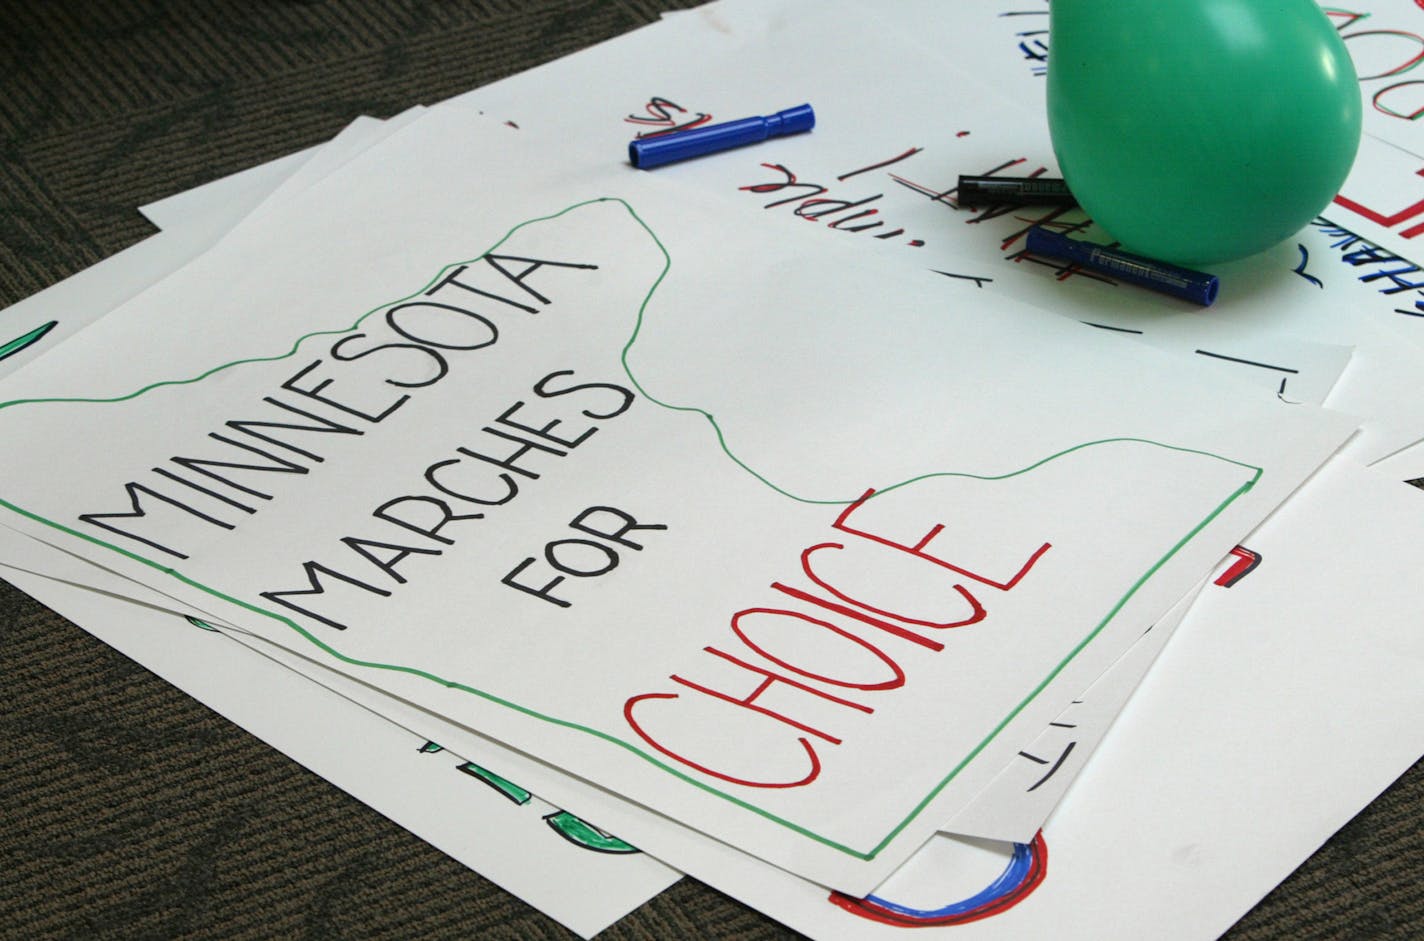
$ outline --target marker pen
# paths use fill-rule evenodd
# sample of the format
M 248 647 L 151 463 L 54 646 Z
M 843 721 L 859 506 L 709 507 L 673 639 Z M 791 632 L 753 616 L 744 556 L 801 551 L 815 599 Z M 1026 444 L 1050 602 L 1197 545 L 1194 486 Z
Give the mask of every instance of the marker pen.
M 1177 266 L 1075 239 L 1036 226 L 1029 229 L 1027 236 L 1027 250 L 1034 254 L 1065 259 L 1109 276 L 1156 290 L 1204 306 L 1212 304 L 1218 292 L 1218 278 L 1214 275 Z
M 628 145 L 629 162 L 635 167 L 645 169 L 759 142 L 768 138 L 807 131 L 814 127 L 815 116 L 810 104 L 803 104 L 765 116 L 757 116 L 636 139 Z
M 972 207 L 993 204 L 1077 206 L 1077 200 L 1068 189 L 1065 181 L 1060 178 L 977 176 L 960 175 L 955 193 L 959 205 Z

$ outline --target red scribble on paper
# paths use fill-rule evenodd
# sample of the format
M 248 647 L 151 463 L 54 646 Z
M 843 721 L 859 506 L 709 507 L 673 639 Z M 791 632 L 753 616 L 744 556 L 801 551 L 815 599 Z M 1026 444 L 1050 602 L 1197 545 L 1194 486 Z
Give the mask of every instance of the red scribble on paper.
M 712 121 L 712 114 L 699 112 L 694 113 L 670 100 L 659 96 L 654 96 L 644 106 L 647 115 L 630 114 L 624 117 L 624 122 L 652 127 L 652 130 L 638 131 L 637 138 L 649 137 L 697 127 Z M 692 115 L 684 120 L 683 115 Z

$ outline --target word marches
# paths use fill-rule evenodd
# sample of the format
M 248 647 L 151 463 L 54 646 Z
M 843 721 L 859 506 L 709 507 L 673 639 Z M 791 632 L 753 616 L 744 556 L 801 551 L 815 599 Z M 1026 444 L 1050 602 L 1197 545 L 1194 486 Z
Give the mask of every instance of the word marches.
M 1033 551 L 1012 576 L 1002 581 L 960 566 L 928 551 L 944 525 L 935 523 L 914 543 L 905 543 L 852 526 L 851 519 L 876 492 L 870 490 L 841 512 L 830 528 L 851 539 L 808 546 L 800 555 L 800 572 L 814 587 L 802 588 L 775 581 L 769 587 L 780 595 L 774 604 L 744 607 L 731 616 L 729 627 L 739 645 L 731 652 L 712 645 L 702 648 L 711 658 L 703 667 L 735 677 L 717 685 L 756 684 L 750 693 L 736 693 L 674 673 L 668 679 L 686 692 L 647 692 L 629 697 L 624 704 L 624 720 L 643 741 L 670 759 L 718 780 L 757 789 L 806 787 L 819 777 L 823 766 L 817 747 L 842 744 L 843 737 L 816 724 L 852 713 L 873 714 L 876 709 L 862 700 L 905 685 L 907 672 L 890 650 L 940 652 L 945 648 L 934 632 L 970 627 L 985 620 L 988 612 L 976 592 L 1013 590 L 1051 546 L 1046 542 Z M 835 585 L 815 563 L 826 553 L 887 550 L 902 577 L 877 578 L 870 598 L 854 596 L 844 585 Z M 964 610 L 949 619 L 890 609 L 893 601 L 883 596 L 899 584 L 925 574 L 956 580 L 951 586 Z M 749 741 L 776 742 L 783 746 L 781 756 L 747 754 Z M 798 637 L 797 654 L 776 652 L 776 637 Z M 768 771 L 766 759 L 778 759 L 785 772 Z
M 312 559 L 302 563 L 306 587 L 260 592 L 262 597 L 338 630 L 347 629 L 336 610 L 362 611 L 350 588 L 380 597 L 390 597 L 394 592 L 380 582 L 396 586 L 408 582 L 398 567 L 412 556 L 441 556 L 456 540 L 443 532 L 449 525 L 484 519 L 488 511 L 508 504 L 526 490 L 521 481 L 539 480 L 543 463 L 565 458 L 599 429 L 591 423 L 574 433 L 555 431 L 567 418 L 550 418 L 546 411 L 531 424 L 513 417 L 527 406 L 523 400 L 514 402 L 478 432 L 489 437 L 453 448 L 454 455 L 435 460 L 420 473 L 425 486 L 412 486 L 410 492 L 384 501 L 369 514 L 385 527 L 338 539 L 350 563 L 359 567 L 355 571 Z M 572 370 L 561 370 L 544 376 L 532 385 L 534 397 L 543 400 L 572 396 L 596 396 L 603 403 L 597 411 L 587 406 L 578 413 L 591 421 L 605 421 L 625 413 L 634 400 L 634 393 L 622 386 L 601 382 L 564 384 Z M 339 594 L 336 582 L 347 587 Z M 591 525 L 588 531 L 603 533 Z

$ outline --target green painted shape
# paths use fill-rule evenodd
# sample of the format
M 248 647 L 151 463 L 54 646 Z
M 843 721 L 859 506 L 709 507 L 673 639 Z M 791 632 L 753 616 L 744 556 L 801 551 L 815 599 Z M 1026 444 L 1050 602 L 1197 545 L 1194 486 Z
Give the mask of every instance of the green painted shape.
M 431 754 L 438 753 L 443 751 L 443 746 L 427 739 L 418 749 L 419 753 L 426 754 Z
M 1260 480 L 1263 469 L 1225 456 L 1141 438 L 1122 437 L 1082 443 L 1058 452 L 1018 470 L 999 475 L 940 472 L 922 474 L 879 489 L 879 495 L 921 481 L 942 476 L 991 481 L 1013 478 L 1073 452 L 1104 444 L 1131 442 L 1212 458 L 1252 472 L 1251 477 L 1214 508 L 1167 552 L 1146 570 L 1075 647 L 875 845 L 867 849 L 851 847 L 696 778 L 640 746 L 599 729 L 537 711 L 478 688 L 415 667 L 361 660 L 344 654 L 291 619 L 192 579 L 170 566 L 46 518 L 0 497 L 0 505 L 23 517 L 143 564 L 196 590 L 288 628 L 322 652 L 349 666 L 395 672 L 424 679 L 452 690 L 463 692 L 531 719 L 596 738 L 639 759 L 681 781 L 813 841 L 854 858 L 871 860 L 918 816 L 922 811 L 1085 647 L 1095 639 L 1139 589 L 1196 534 Z M 855 499 L 811 499 L 789 493 L 753 470 L 731 451 L 714 416 L 699 407 L 672 404 L 651 396 L 635 378 L 626 359 L 641 329 L 648 306 L 672 265 L 666 248 L 627 201 L 606 197 L 580 202 L 552 214 L 532 219 L 514 226 L 485 253 L 493 252 L 523 227 L 558 218 L 583 206 L 604 202 L 617 203 L 642 227 L 663 254 L 664 266 L 640 303 L 633 333 L 623 350 L 622 364 L 631 384 L 650 401 L 665 408 L 700 415 L 709 423 L 724 454 L 738 466 L 776 492 L 802 503 L 848 505 Z M 276 356 L 241 360 L 215 367 L 187 379 L 156 382 L 123 396 L 108 398 L 35 398 L 0 403 L 0 411 L 21 405 L 50 403 L 101 404 L 130 400 L 162 386 L 196 383 L 223 370 L 247 363 L 275 361 L 293 356 L 305 338 L 351 332 L 373 313 L 422 294 L 454 268 L 477 260 L 484 255 L 446 266 L 419 291 L 369 310 L 347 328 L 312 332 L 298 339 L 288 352 Z
M 545 822 L 563 838 L 583 848 L 597 852 L 613 854 L 631 854 L 640 852 L 637 848 L 614 836 L 585 822 L 580 818 L 566 811 L 559 810 L 544 817 Z
M 51 321 L 0 345 L 0 361 L 20 352 L 38 342 L 57 325 L 59 321 Z
M 458 766 L 457 770 L 476 778 L 491 787 L 516 804 L 523 805 L 530 801 L 532 794 L 518 785 L 487 769 L 468 761 Z
M 185 620 L 192 625 L 206 631 L 220 633 L 216 628 L 204 621 L 193 616 L 185 615 Z

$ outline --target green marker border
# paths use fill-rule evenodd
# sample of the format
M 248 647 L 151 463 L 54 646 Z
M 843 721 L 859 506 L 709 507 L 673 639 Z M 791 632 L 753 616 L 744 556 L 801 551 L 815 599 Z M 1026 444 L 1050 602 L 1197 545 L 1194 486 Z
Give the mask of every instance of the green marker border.
M 829 848 L 858 859 L 871 860 L 902 832 L 986 746 L 1052 682 L 1102 631 L 1145 583 L 1200 531 L 1262 478 L 1263 468 L 1219 455 L 1142 438 L 1121 437 L 1083 443 L 1063 450 L 1020 469 L 999 476 L 951 472 L 925 473 L 876 490 L 881 494 L 938 476 L 997 481 L 1021 475 L 1075 451 L 1113 442 L 1135 442 L 1216 459 L 1251 471 L 1253 475 L 1184 535 L 1140 577 L 1078 644 L 872 848 L 864 850 L 846 845 L 695 778 L 633 744 L 601 730 L 542 713 L 474 687 L 413 667 L 367 661 L 348 657 L 289 618 L 199 582 L 166 565 L 44 517 L 0 497 L 0 506 L 35 522 L 129 558 L 219 600 L 288 627 L 330 657 L 351 666 L 402 673 L 469 694 L 532 719 L 595 738 L 624 751 L 690 785 Z M 811 504 L 849 505 L 854 499 L 809 499 L 784 490 L 742 461 L 729 447 L 713 414 L 695 406 L 673 404 L 654 397 L 638 382 L 627 362 L 628 354 L 639 336 L 648 305 L 671 268 L 671 258 L 664 244 L 628 202 L 616 197 L 602 197 L 578 202 L 559 211 L 518 223 L 484 253 L 473 259 L 448 265 L 418 291 L 368 310 L 349 327 L 311 332 L 300 336 L 284 354 L 238 360 L 209 369 L 187 379 L 159 381 L 122 396 L 107 398 L 33 398 L 0 403 L 0 411 L 21 405 L 53 403 L 104 404 L 131 400 L 163 386 L 193 384 L 224 370 L 247 364 L 277 361 L 293 356 L 304 341 L 315 337 L 352 332 L 374 313 L 419 296 L 457 266 L 472 263 L 497 249 L 525 227 L 559 218 L 584 206 L 604 202 L 619 204 L 657 245 L 665 264 L 639 305 L 634 329 L 620 356 L 625 375 L 641 395 L 662 408 L 701 415 L 710 424 L 721 450 L 740 468 L 777 493 L 796 501 Z

